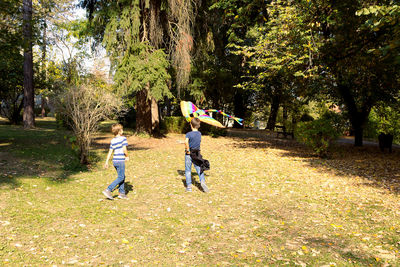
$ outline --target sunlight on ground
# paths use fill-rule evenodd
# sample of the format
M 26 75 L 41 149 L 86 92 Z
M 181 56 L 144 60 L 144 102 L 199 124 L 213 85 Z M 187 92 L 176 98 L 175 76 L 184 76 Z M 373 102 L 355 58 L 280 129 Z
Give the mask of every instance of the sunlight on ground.
M 184 266 L 193 265 L 214 266 L 218 265 L 249 266 L 294 265 L 305 266 L 359 266 L 396 265 L 399 259 L 400 205 L 398 193 L 398 177 L 400 173 L 398 150 L 391 154 L 382 154 L 370 147 L 355 150 L 350 146 L 337 147 L 331 159 L 319 159 L 292 140 L 263 135 L 254 138 L 234 137 L 213 138 L 203 135 L 202 155 L 211 162 L 211 170 L 206 172 L 206 179 L 211 192 L 205 195 L 196 182 L 192 193 L 186 193 L 184 186 L 184 150 L 182 142 L 184 135 L 172 134 L 160 139 L 144 138 L 134 135 L 128 135 L 130 159 L 126 168 L 128 200 L 106 200 L 101 193 L 115 177 L 115 170 L 102 168 L 112 135 L 105 132 L 96 136 L 92 153 L 96 160 L 85 170 L 76 165 L 75 157 L 63 137 L 66 132 L 28 132 L 26 137 L 17 128 L 15 137 L 19 141 L 10 141 L 0 160 L 0 195 L 2 199 L 0 203 L 0 260 L 11 265 L 65 265 Z M 6 126 L 0 126 L 0 133 L 8 138 Z M 198 177 L 193 171 L 193 179 L 198 182 Z

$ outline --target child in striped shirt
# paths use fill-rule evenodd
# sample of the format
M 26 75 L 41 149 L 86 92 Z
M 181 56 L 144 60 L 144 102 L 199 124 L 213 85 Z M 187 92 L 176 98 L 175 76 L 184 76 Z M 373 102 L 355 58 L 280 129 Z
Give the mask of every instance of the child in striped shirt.
M 128 161 L 129 159 L 127 151 L 127 145 L 128 145 L 126 137 L 122 136 L 123 132 L 123 126 L 120 124 L 113 124 L 111 130 L 115 137 L 111 141 L 110 147 L 104 167 L 108 169 L 108 162 L 114 151 L 113 160 L 113 165 L 117 172 L 117 178 L 108 186 L 109 187 L 102 192 L 109 199 L 113 199 L 111 192 L 119 185 L 119 194 L 118 198 L 127 199 L 124 186 L 125 180 L 125 161 Z

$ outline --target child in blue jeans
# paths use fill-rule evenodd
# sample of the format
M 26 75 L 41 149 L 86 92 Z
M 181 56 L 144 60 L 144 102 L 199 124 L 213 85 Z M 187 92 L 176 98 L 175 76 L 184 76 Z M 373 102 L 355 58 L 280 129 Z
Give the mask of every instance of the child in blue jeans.
M 185 166 L 186 188 L 186 192 L 192 192 L 191 165 L 194 165 L 196 171 L 199 176 L 200 180 L 200 184 L 204 192 L 210 192 L 205 182 L 204 170 L 209 169 L 209 162 L 203 159 L 200 153 L 201 136 L 201 132 L 198 130 L 200 126 L 200 120 L 197 118 L 193 118 L 190 122 L 191 127 L 192 131 L 188 132 L 185 138 Z
M 115 137 L 111 141 L 110 147 L 104 167 L 108 169 L 108 162 L 114 151 L 113 160 L 113 165 L 117 172 L 117 178 L 108 186 L 109 187 L 102 192 L 109 199 L 113 199 L 111 192 L 119 185 L 119 194 L 118 198 L 127 199 L 124 186 L 125 180 L 125 161 L 128 161 L 129 159 L 127 151 L 127 145 L 128 145 L 126 137 L 122 136 L 123 132 L 123 126 L 120 124 L 113 124 L 111 130 Z

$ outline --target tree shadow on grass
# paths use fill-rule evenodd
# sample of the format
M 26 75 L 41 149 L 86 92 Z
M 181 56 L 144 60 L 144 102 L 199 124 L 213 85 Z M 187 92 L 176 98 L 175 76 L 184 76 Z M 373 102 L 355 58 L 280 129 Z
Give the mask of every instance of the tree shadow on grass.
M 323 225 L 313 225 L 314 222 L 312 216 L 315 211 L 312 207 L 305 206 L 295 209 L 290 206 L 280 206 L 279 202 L 274 205 L 272 201 L 268 208 L 262 205 L 257 214 L 267 225 L 264 227 L 258 227 L 253 230 L 253 235 L 257 236 L 268 242 L 277 244 L 282 243 L 288 250 L 304 252 L 303 245 L 308 250 L 313 249 L 309 253 L 316 253 L 317 256 L 321 252 L 326 255 L 330 254 L 335 258 L 340 258 L 346 262 L 350 259 L 354 263 L 358 265 L 366 266 L 377 263 L 371 249 L 365 246 L 359 244 L 360 240 L 351 235 L 342 234 L 333 236 L 329 224 Z M 318 262 L 318 256 L 315 257 L 316 262 L 309 262 L 313 266 L 321 266 L 323 262 Z M 285 222 L 285 224 L 280 224 L 275 222 Z
M 36 119 L 36 128 L 29 130 L 24 130 L 22 126 L 6 125 L 0 125 L 0 146 L 2 150 L 0 158 L 2 172 L 0 174 L 0 184 L 7 184 L 13 187 L 19 186 L 18 178 L 23 177 L 33 179 L 47 179 L 54 182 L 67 182 L 70 176 L 75 173 L 88 171 L 88 166 L 81 165 L 78 157 L 76 153 L 68 142 L 66 136 L 70 135 L 70 132 L 63 130 L 56 130 L 57 126 L 55 119 Z M 96 160 L 96 155 L 93 155 L 93 159 Z
M 376 264 L 376 260 L 374 256 L 369 254 L 364 251 L 362 252 L 358 251 L 352 251 L 349 247 L 349 242 L 342 238 L 341 240 L 337 240 L 329 238 L 317 237 L 308 237 L 304 239 L 310 247 L 318 249 L 323 249 L 332 251 L 333 253 L 337 253 L 342 258 L 347 261 L 350 260 L 353 262 L 367 266 L 371 264 Z
M 332 172 L 337 175 L 354 177 L 357 176 L 366 180 L 363 184 L 378 188 L 385 188 L 396 194 L 400 194 L 400 151 L 394 147 L 393 153 L 382 153 L 379 149 L 378 145 L 372 144 L 366 144 L 362 147 L 355 147 L 351 144 L 341 143 L 335 143 L 332 147 L 328 158 L 322 158 L 318 157 L 307 147 L 290 138 L 277 138 L 275 134 L 267 131 L 258 131 L 240 130 L 237 129 L 228 131 L 228 136 L 239 142 L 234 144 L 235 148 L 275 149 L 282 150 L 281 156 L 288 157 L 299 158 L 308 163 L 311 167 L 320 169 L 323 172 Z
M 108 151 L 110 147 L 110 142 L 112 138 L 111 136 L 107 137 L 101 136 L 103 137 L 97 137 L 93 138 L 91 146 L 92 149 L 97 150 L 101 150 Z M 150 148 L 140 147 L 133 144 L 128 144 L 128 151 L 149 150 L 148 149 Z

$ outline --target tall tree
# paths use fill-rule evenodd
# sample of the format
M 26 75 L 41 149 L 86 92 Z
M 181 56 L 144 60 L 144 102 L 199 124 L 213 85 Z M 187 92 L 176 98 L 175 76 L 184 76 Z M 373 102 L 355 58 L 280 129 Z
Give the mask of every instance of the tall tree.
M 22 118 L 20 114 L 23 106 L 23 100 L 20 98 L 23 93 L 23 65 L 24 59 L 20 52 L 23 48 L 23 44 L 21 36 L 23 35 L 22 26 L 22 14 L 20 11 L 21 2 L 17 0 L 12 0 L 8 1 L 0 1 L 0 58 L 0 98 L 1 102 L 0 109 L 1 115 L 6 117 L 13 124 L 17 124 L 21 122 Z
M 68 20 L 69 11 L 76 5 L 67 0 L 39 0 L 34 6 L 35 11 L 34 18 L 36 22 L 36 27 L 42 32 L 37 34 L 36 42 L 39 46 L 41 51 L 40 66 L 35 74 L 35 93 L 41 95 L 41 104 L 42 112 L 41 110 L 42 118 L 45 114 L 46 95 L 49 95 L 51 86 L 49 83 L 50 81 L 47 75 L 47 70 L 48 62 L 47 55 L 52 43 L 57 44 L 58 41 L 53 34 L 55 28 L 57 28 L 57 25 Z
M 371 109 L 378 100 L 386 101 L 393 97 L 393 93 L 398 91 L 398 82 L 396 78 L 397 67 L 393 64 L 393 54 L 389 57 L 370 53 L 375 49 L 386 46 L 389 34 L 393 30 L 395 24 L 375 31 L 364 26 L 365 19 L 357 15 L 357 11 L 365 7 L 376 4 L 378 1 L 360 1 L 333 0 L 327 1 L 314 0 L 306 2 L 301 2 L 302 12 L 314 31 L 320 33 L 324 40 L 321 49 L 319 64 L 325 67 L 323 75 L 330 88 L 329 94 L 343 104 L 348 113 L 355 136 L 355 146 L 362 146 L 363 140 L 363 129 Z M 394 1 L 379 1 L 383 3 L 394 5 Z
M 166 83 L 170 78 L 168 71 L 170 64 L 174 67 L 176 75 L 175 79 L 178 91 L 188 85 L 191 63 L 191 52 L 193 41 L 191 34 L 192 18 L 194 17 L 193 2 L 187 0 L 181 1 L 175 0 L 171 1 L 159 0 L 135 0 L 117 1 L 85 0 L 80 3 L 86 8 L 93 24 L 93 35 L 104 44 L 115 69 L 115 79 L 117 87 L 128 97 L 136 96 L 137 119 L 136 120 L 137 130 L 155 134 L 158 130 L 158 107 L 157 102 L 165 97 L 172 96 Z
M 23 84 L 24 92 L 24 107 L 23 120 L 25 129 L 29 129 L 35 127 L 34 101 L 34 95 L 33 72 L 33 56 L 32 47 L 33 43 L 32 28 L 32 0 L 23 0 L 23 28 L 24 50 L 24 80 Z
M 247 35 L 252 28 L 263 24 L 266 15 L 265 8 L 268 1 L 258 0 L 222 0 L 220 1 L 211 1 L 210 8 L 205 15 L 208 20 L 207 26 L 211 28 L 216 51 L 210 55 L 215 57 L 214 62 L 216 71 L 224 71 L 220 77 L 225 78 L 227 81 L 223 81 L 225 89 L 222 95 L 227 96 L 232 96 L 230 101 L 233 106 L 233 112 L 236 116 L 244 118 L 247 112 L 253 92 L 242 87 L 236 87 L 235 85 L 243 82 L 243 77 L 248 70 L 248 66 L 246 66 L 244 58 L 233 53 L 232 44 L 243 43 L 249 44 L 254 40 Z M 243 127 L 235 122 L 233 126 L 238 128 Z M 218 92 L 210 91 L 218 96 Z M 230 100 L 225 98 L 224 101 Z
M 267 128 L 273 130 L 276 122 L 278 111 L 280 106 L 284 107 L 286 117 L 287 107 L 299 97 L 304 97 L 305 95 L 303 83 L 305 79 L 312 80 L 316 74 L 318 70 L 314 63 L 314 59 L 317 55 L 319 43 L 318 38 L 304 21 L 302 14 L 297 11 L 299 11 L 294 2 L 289 1 L 273 0 L 267 7 L 264 13 L 265 15 L 263 23 L 250 28 L 246 35 L 246 39 L 235 42 L 229 46 L 245 58 L 248 70 L 244 77 L 245 80 L 238 86 L 240 87 L 254 90 L 265 95 L 270 104 L 270 109 Z

